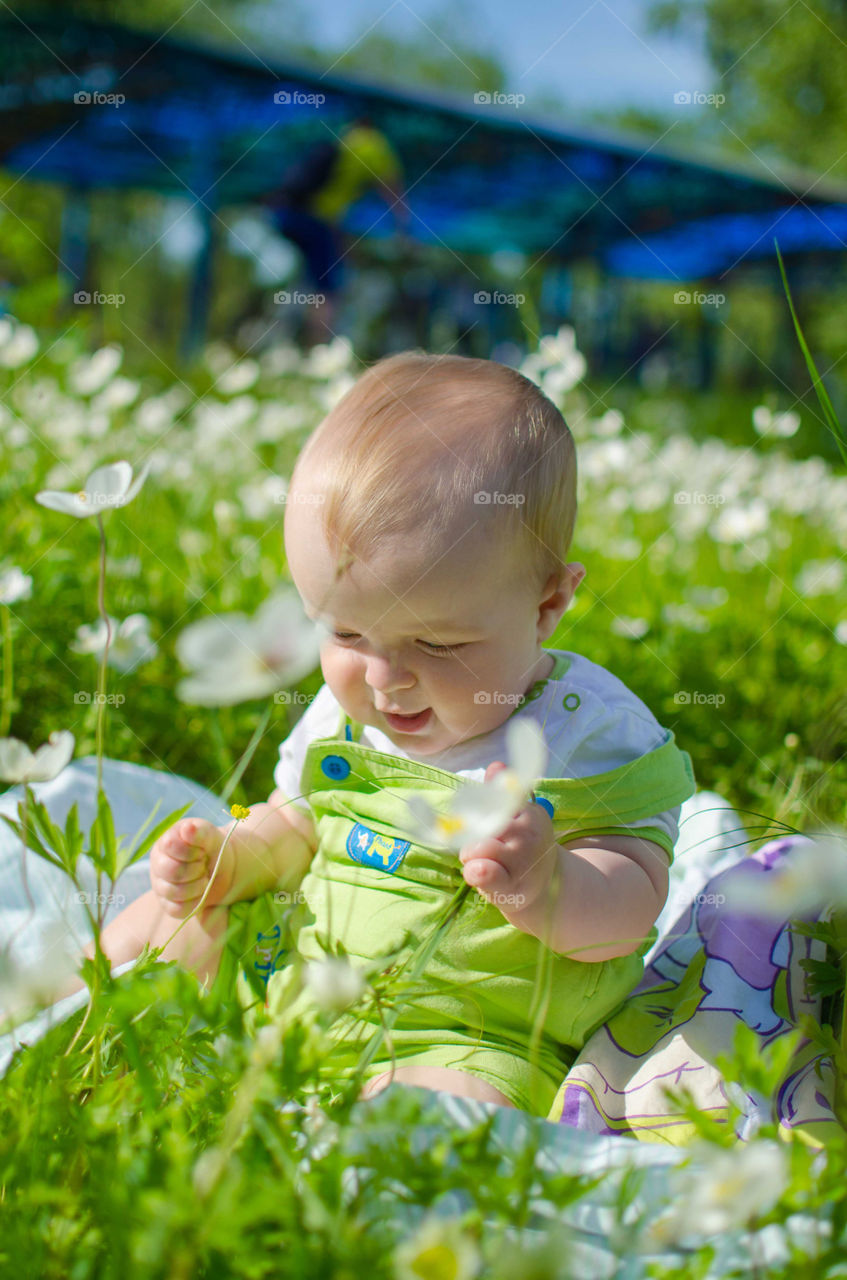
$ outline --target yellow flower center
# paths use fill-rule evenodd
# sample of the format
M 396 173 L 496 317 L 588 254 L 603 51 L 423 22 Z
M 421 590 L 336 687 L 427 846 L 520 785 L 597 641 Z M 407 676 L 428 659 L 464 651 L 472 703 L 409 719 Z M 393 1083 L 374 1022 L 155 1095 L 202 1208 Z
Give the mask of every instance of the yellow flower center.
M 450 836 L 462 830 L 464 826 L 464 822 L 461 818 L 450 815 L 439 815 L 436 824 L 439 833 L 445 836 Z
M 237 804 L 232 804 L 230 811 L 231 815 L 238 820 L 242 820 L 248 818 L 250 815 L 250 808 Z

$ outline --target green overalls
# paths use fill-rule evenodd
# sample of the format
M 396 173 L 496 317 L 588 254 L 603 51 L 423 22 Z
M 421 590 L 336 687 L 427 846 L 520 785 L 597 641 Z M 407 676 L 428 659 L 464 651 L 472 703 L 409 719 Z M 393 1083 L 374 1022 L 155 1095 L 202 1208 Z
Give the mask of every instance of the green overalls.
M 471 889 L 439 941 L 366 1074 L 366 1079 L 397 1064 L 427 1064 L 464 1070 L 490 1083 L 521 1109 L 546 1117 L 567 1070 L 589 1035 L 620 1007 L 643 975 L 643 956 L 656 938 L 656 927 L 633 954 L 591 964 L 554 953 L 506 921 L 499 909 Z M 362 729 L 344 717 L 337 737 L 315 740 L 306 750 L 302 790 L 311 807 L 320 846 L 299 889 L 315 920 L 298 928 L 295 950 L 306 959 L 319 960 L 340 941 L 354 966 L 401 964 L 430 938 L 464 882 L 457 854 L 411 842 L 407 797 L 421 792 L 438 808 L 464 780 L 445 770 L 386 754 L 357 742 Z M 556 836 L 626 834 L 627 824 L 677 806 L 696 790 L 690 760 L 668 731 L 664 744 L 634 762 L 587 779 L 541 779 L 534 794 L 552 814 Z M 254 901 L 231 906 L 231 933 L 215 982 L 230 992 L 236 979 L 239 997 L 246 1005 L 257 1005 L 257 972 L 266 985 L 266 1007 L 273 1016 L 285 953 L 280 907 L 271 892 Z M 380 1024 L 378 1016 L 363 1021 L 359 1008 L 334 1022 L 330 1034 L 338 1036 L 332 1059 L 339 1075 L 351 1074 Z M 639 828 L 632 833 L 658 842 L 672 855 L 666 834 L 656 828 Z

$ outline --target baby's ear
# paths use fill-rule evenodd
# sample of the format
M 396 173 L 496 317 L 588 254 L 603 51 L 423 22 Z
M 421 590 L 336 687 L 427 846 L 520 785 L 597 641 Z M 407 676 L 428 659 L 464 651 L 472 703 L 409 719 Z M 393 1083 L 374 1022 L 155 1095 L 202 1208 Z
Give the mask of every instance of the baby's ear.
M 551 574 L 544 586 L 539 606 L 538 627 L 538 639 L 543 641 L 553 634 L 560 619 L 570 604 L 576 590 L 585 575 L 585 567 L 580 563 L 576 562 L 565 566 L 564 571 L 557 574 Z
M 572 598 L 584 578 L 586 574 L 585 566 L 579 562 L 572 562 L 565 566 L 565 571 L 570 580 L 570 597 Z

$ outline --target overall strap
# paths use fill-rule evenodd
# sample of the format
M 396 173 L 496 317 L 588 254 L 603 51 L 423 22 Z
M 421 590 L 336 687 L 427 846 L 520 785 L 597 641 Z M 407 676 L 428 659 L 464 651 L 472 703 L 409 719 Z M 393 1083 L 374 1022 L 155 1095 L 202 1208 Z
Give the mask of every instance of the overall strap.
M 336 738 L 342 738 L 352 742 L 359 742 L 361 738 L 361 734 L 363 729 L 363 725 L 353 720 L 341 709 L 336 734 Z

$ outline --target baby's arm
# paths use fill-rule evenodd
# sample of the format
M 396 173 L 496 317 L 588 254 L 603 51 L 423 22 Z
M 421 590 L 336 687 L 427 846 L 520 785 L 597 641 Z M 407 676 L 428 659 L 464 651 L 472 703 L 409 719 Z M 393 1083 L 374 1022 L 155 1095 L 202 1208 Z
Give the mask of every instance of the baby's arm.
M 668 862 L 664 848 L 649 840 L 625 836 L 581 836 L 556 844 L 549 888 L 509 920 L 518 927 L 544 940 L 555 952 L 567 952 L 573 959 L 590 963 L 629 955 L 640 945 L 661 912 L 668 895 Z
M 169 915 L 180 916 L 188 915 L 199 902 L 213 873 L 215 877 L 205 901 L 211 905 L 255 898 L 268 889 L 296 887 L 306 870 L 317 847 L 316 833 L 310 817 L 295 809 L 279 791 L 274 791 L 267 802 L 251 806 L 248 818 L 217 827 L 203 819 L 182 819 L 159 838 L 151 852 L 151 885 Z M 221 853 L 225 835 L 234 826 L 234 830 Z
M 628 955 L 637 949 L 660 914 L 668 895 L 668 858 L 663 848 L 650 840 L 627 836 L 577 836 L 558 843 L 550 817 L 541 806 L 530 802 L 516 815 L 500 835 L 462 848 L 460 855 L 465 880 L 491 901 L 514 926 L 537 937 L 557 953 L 566 953 L 575 960 L 592 963 Z M 486 779 L 498 768 L 492 764 L 486 774 Z

